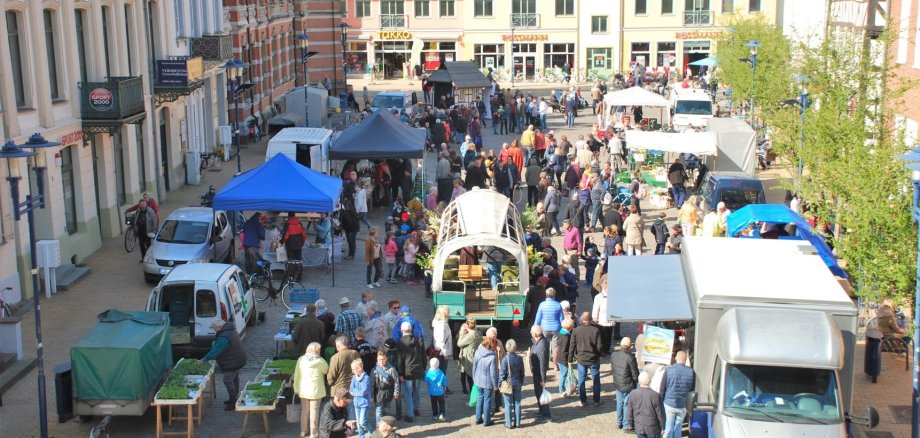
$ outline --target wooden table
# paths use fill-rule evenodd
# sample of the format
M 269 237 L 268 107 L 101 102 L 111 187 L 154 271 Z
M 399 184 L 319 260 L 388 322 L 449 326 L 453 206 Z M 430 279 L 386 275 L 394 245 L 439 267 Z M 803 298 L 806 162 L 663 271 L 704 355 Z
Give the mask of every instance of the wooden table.
M 155 398 L 152 404 L 156 409 L 157 417 L 156 438 L 167 436 L 186 436 L 190 438 L 194 437 L 194 425 L 196 421 L 200 425 L 204 415 L 206 399 L 211 400 L 216 399 L 216 381 L 213 363 L 208 373 L 199 385 L 194 398 L 180 400 Z M 163 407 L 167 407 L 167 422 L 171 427 L 174 420 L 186 420 L 186 431 L 163 431 Z M 184 415 L 176 413 L 184 406 L 186 411 Z M 210 393 L 210 397 L 202 396 L 206 393 Z M 197 414 L 195 409 L 197 406 Z
M 242 397 L 237 402 L 236 411 L 244 413 L 244 419 L 241 430 L 241 438 L 246 435 L 248 421 L 250 414 L 261 415 L 264 430 L 266 438 L 270 436 L 270 427 L 269 425 L 268 414 L 276 410 L 278 403 L 277 397 L 271 405 L 261 406 L 247 406 L 243 404 Z

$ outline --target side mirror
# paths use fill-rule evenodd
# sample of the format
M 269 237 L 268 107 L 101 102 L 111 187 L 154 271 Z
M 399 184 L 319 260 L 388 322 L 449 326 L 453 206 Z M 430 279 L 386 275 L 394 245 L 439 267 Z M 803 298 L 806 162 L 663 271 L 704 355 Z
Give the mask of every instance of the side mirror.
M 860 417 L 852 415 L 847 415 L 851 423 L 862 425 L 869 429 L 875 428 L 880 422 L 879 414 L 875 407 L 870 405 L 866 407 L 866 417 Z
M 698 410 L 704 412 L 714 412 L 717 404 L 713 403 L 698 403 L 698 392 L 692 391 L 688 393 L 686 404 L 685 406 L 687 410 L 688 414 L 692 414 L 694 411 Z

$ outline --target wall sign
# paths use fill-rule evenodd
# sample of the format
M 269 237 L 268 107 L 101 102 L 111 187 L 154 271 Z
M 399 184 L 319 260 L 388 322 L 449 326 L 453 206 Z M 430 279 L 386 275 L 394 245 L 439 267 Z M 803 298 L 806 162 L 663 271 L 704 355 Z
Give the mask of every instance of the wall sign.
M 101 112 L 109 111 L 112 107 L 114 102 L 114 97 L 112 92 L 105 88 L 95 88 L 89 92 L 89 103 L 92 109 Z
M 523 42 L 542 41 L 548 41 L 549 39 L 547 34 L 516 34 L 512 36 L 511 34 L 502 35 L 502 40 L 505 41 Z
M 78 130 L 61 136 L 60 141 L 62 144 L 66 145 L 79 142 L 83 139 L 83 130 Z
M 407 31 L 379 31 L 378 34 L 378 38 L 382 40 L 412 40 L 412 34 Z
M 675 32 L 675 39 L 713 39 L 715 40 L 720 39 L 724 36 L 724 32 L 720 31 L 695 31 L 691 32 Z

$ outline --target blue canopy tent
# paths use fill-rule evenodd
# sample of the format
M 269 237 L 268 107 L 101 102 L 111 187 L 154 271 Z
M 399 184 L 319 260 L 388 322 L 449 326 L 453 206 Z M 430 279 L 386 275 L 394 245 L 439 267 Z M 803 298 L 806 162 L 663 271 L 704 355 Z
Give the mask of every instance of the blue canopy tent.
M 342 190 L 342 183 L 340 179 L 322 174 L 300 164 L 283 154 L 277 154 L 260 166 L 236 176 L 214 196 L 212 207 L 216 210 L 263 211 L 329 213 L 334 212 Z M 334 265 L 333 267 L 333 286 L 334 284 Z
M 806 220 L 783 204 L 750 204 L 730 214 L 727 218 L 726 235 L 730 237 L 746 237 L 739 234 L 754 223 L 761 222 L 776 224 L 794 224 L 796 228 L 796 235 L 788 238 L 806 240 L 816 248 L 819 255 L 834 275 L 843 278 L 848 278 L 847 274 L 840 267 L 831 249 L 821 236 L 817 235 Z M 753 237 L 759 237 L 759 230 L 755 230 Z

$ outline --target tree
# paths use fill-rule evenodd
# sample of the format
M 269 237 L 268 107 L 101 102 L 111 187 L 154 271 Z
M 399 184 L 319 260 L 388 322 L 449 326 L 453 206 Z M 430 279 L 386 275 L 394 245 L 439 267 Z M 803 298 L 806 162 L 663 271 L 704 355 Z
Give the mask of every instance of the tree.
M 846 267 L 859 295 L 877 298 L 901 298 L 911 296 L 916 275 L 916 230 L 911 220 L 912 195 L 904 165 L 894 157 L 907 149 L 898 130 L 892 126 L 892 112 L 906 86 L 898 84 L 883 61 L 889 41 L 883 39 L 873 46 L 864 45 L 862 35 L 844 31 L 831 31 L 818 46 L 801 45 L 793 47 L 784 62 L 779 55 L 771 62 L 780 64 L 776 75 L 764 73 L 764 95 L 758 90 L 755 97 L 763 103 L 768 96 L 773 102 L 757 111 L 771 137 L 774 152 L 788 163 L 803 163 L 803 175 L 784 182 L 787 188 L 798 192 L 808 207 L 807 215 L 814 216 L 819 229 L 829 226 L 828 238 L 840 258 L 846 261 Z M 745 29 L 744 39 L 756 39 L 762 42 L 775 37 L 775 29 L 752 20 L 739 20 L 737 29 Z M 721 81 L 735 89 L 742 88 L 751 78 L 726 66 Z M 804 119 L 801 106 L 778 103 L 793 101 L 803 91 L 808 96 Z M 719 60 L 737 55 L 737 47 L 720 44 Z M 770 53 L 765 44 L 760 53 Z M 723 56 L 723 46 L 732 54 Z M 767 72 L 773 67 L 763 65 Z M 758 89 L 762 82 L 758 74 Z M 758 58 L 758 71 L 762 65 Z

